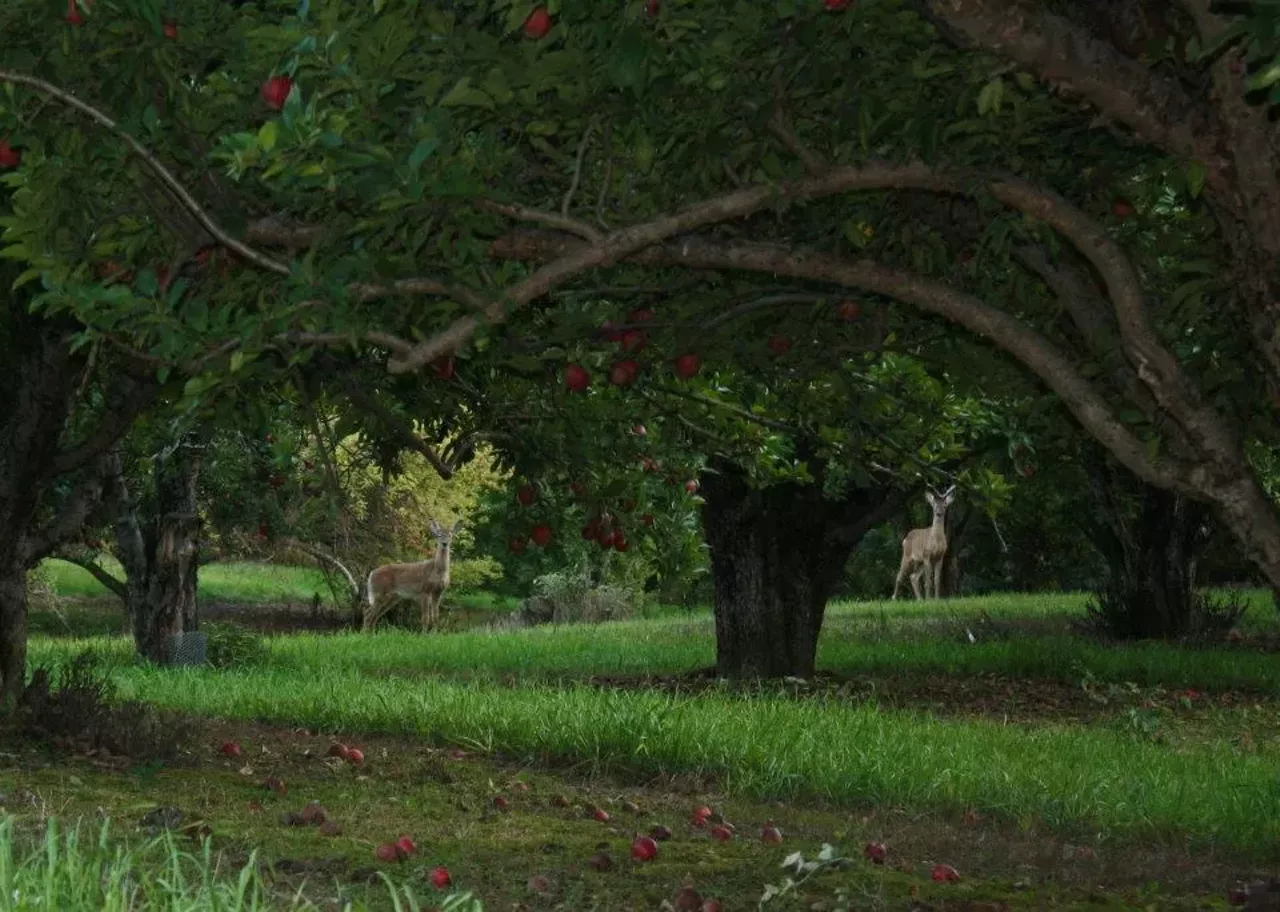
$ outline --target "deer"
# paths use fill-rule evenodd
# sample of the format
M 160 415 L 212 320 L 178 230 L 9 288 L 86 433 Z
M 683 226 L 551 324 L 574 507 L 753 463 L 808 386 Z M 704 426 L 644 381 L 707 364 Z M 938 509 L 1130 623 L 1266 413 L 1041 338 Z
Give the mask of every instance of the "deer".
M 917 600 L 938 597 L 944 561 L 948 545 L 945 527 L 946 512 L 956 496 L 954 484 L 940 495 L 929 489 L 925 496 L 933 511 L 933 520 L 931 526 L 909 530 L 902 543 L 902 559 L 895 583 L 892 600 L 896 600 L 904 578 L 909 575 L 912 588 Z M 921 577 L 924 581 L 924 596 L 921 590 Z
M 372 571 L 367 579 L 367 603 L 363 618 L 362 631 L 370 633 L 395 599 L 409 599 L 419 602 L 422 630 L 426 632 L 438 625 L 440 601 L 450 582 L 451 542 L 462 522 L 458 521 L 450 528 L 443 527 L 431 518 L 430 530 L 437 543 L 435 555 L 424 561 L 383 565 Z

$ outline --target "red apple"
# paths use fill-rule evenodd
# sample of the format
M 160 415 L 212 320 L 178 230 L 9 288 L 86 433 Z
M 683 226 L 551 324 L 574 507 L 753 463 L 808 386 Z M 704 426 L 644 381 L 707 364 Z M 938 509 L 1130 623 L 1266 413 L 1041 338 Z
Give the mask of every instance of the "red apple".
M 850 322 L 858 320 L 862 313 L 862 308 L 860 303 L 855 300 L 845 300 L 840 303 L 838 310 L 839 316 L 845 321 Z
M 434 887 L 442 890 L 451 885 L 452 881 L 450 874 L 447 868 L 443 866 L 437 866 L 431 871 L 429 879 Z
M 851 1 L 852 0 L 825 0 L 825 8 L 831 11 L 839 11 L 848 7 Z
M 645 472 L 656 472 L 660 470 L 660 465 L 657 461 L 650 457 L 645 457 L 642 461 L 642 466 Z
M 870 861 L 875 864 L 880 865 L 884 864 L 887 856 L 887 849 L 883 843 L 878 843 L 868 842 L 864 848 L 864 856 Z
M 712 827 L 711 834 L 715 839 L 724 842 L 730 841 L 733 837 L 733 831 L 723 824 Z
M 273 110 L 281 110 L 290 94 L 293 88 L 294 82 L 289 76 L 279 75 L 269 79 L 261 86 L 260 95 L 265 104 Z
M 435 359 L 432 363 L 432 367 L 437 377 L 446 380 L 450 379 L 455 375 L 456 369 L 455 360 L 452 355 L 445 355 Z
M 607 822 L 611 819 L 608 812 L 601 808 L 595 808 L 592 814 L 592 817 L 599 822 Z
M 346 760 L 353 765 L 363 765 L 365 757 L 363 751 L 359 748 L 352 747 L 348 749 Z
M 66 21 L 74 26 L 79 26 L 84 24 L 85 20 L 77 5 L 76 0 L 68 0 L 68 9 L 66 15 Z
M 647 428 L 642 424 L 636 424 L 633 429 L 633 433 L 637 436 L 647 436 Z
M 700 826 L 705 825 L 707 819 L 713 815 L 714 811 L 708 806 L 700 806 L 694 810 L 693 817 L 696 822 L 695 825 Z
M 541 547 L 546 547 L 551 541 L 553 537 L 553 531 L 547 524 L 538 524 L 532 529 L 530 537 L 533 543 Z
M 655 520 L 653 515 L 647 513 L 642 516 L 641 520 L 644 525 L 648 527 L 653 527 Z
M 722 903 L 716 899 L 706 899 L 701 908 L 701 912 L 724 912 Z
M 678 377 L 682 379 L 691 379 L 699 373 L 701 365 L 701 360 L 699 355 L 692 353 L 688 353 L 675 358 L 675 372 Z
M 349 758 L 349 748 L 344 744 L 339 742 L 331 745 L 328 752 L 328 756 L 335 757 L 345 760 Z
M 771 821 L 767 821 L 761 833 L 761 837 L 763 842 L 770 845 L 780 845 L 783 841 L 781 832 Z
M 620 553 L 626 553 L 629 549 L 629 543 L 623 535 L 619 532 L 614 532 L 613 548 Z
M 398 849 L 406 855 L 412 855 L 416 850 L 416 845 L 413 839 L 407 835 L 401 835 L 395 844 Z
M 527 546 L 527 542 L 524 536 L 517 535 L 511 538 L 509 545 L 509 550 L 515 554 L 523 554 Z
M 396 844 L 390 842 L 379 844 L 375 849 L 375 856 L 379 861 L 390 862 L 401 860 L 401 853 Z
M 936 882 L 947 882 L 952 883 L 957 882 L 961 879 L 957 870 L 950 865 L 938 863 L 934 866 L 931 873 L 931 879 Z
M 1124 199 L 1116 199 L 1112 205 L 1112 211 L 1114 216 L 1122 220 L 1130 218 L 1134 215 L 1136 210 L 1130 202 Z
M 163 32 L 165 37 L 169 39 L 176 40 L 179 36 L 179 27 L 177 23 L 172 21 L 168 21 L 163 24 Z
M 645 862 L 652 861 L 658 855 L 658 844 L 654 839 L 648 836 L 640 836 L 635 839 L 631 846 L 631 856 L 634 860 Z
M 588 371 L 580 365 L 576 364 L 571 364 L 565 369 L 564 376 L 565 384 L 570 391 L 580 392 L 586 390 L 590 384 L 590 375 Z
M 0 140 L 0 168 L 16 168 L 20 166 L 22 158 L 21 152 L 12 148 L 8 140 Z
M 779 356 L 787 353 L 791 348 L 791 341 L 785 337 L 776 334 L 769 339 L 767 344 L 770 351 Z
M 536 499 L 536 489 L 531 485 L 524 485 L 517 490 L 517 499 L 522 506 L 530 506 Z
M 639 373 L 639 364 L 631 359 L 625 359 L 614 364 L 610 372 L 609 378 L 611 383 L 618 386 L 627 386 L 634 383 Z
M 621 340 L 621 345 L 624 351 L 631 352 L 636 352 L 642 349 L 646 345 L 647 339 L 646 335 L 642 330 L 636 329 L 632 329 L 623 333 Z
M 699 483 L 695 480 L 692 479 L 687 481 L 684 486 L 686 491 L 691 495 L 696 494 L 699 489 Z
M 311 801 L 304 808 L 300 815 L 301 822 L 308 825 L 318 826 L 326 822 L 327 816 L 327 812 L 321 803 L 317 801 Z
M 506 811 L 509 809 L 509 800 L 504 796 L 498 795 L 493 798 L 492 803 L 497 810 Z
M 220 749 L 223 754 L 228 757 L 238 757 L 243 755 L 243 749 L 236 741 L 229 741 L 222 744 Z
M 535 40 L 541 39 L 550 31 L 552 24 L 552 19 L 545 6 L 539 6 L 534 9 L 527 18 L 523 27 L 525 35 L 529 38 Z

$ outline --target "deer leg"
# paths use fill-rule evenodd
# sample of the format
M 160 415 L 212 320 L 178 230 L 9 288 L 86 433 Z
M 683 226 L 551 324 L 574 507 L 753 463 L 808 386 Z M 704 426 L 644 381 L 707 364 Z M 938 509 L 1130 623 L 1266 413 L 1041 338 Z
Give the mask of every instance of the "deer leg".
M 428 593 L 424 593 L 419 597 L 420 611 L 420 624 L 422 632 L 425 633 L 431 628 L 431 612 L 432 596 Z
M 944 567 L 944 561 L 940 559 L 935 564 L 932 571 L 933 588 L 933 598 L 937 599 L 940 598 L 940 587 L 942 575 Z
M 376 601 L 372 601 L 366 605 L 363 615 L 362 626 L 362 633 L 368 633 L 372 631 L 377 621 L 377 606 Z
M 916 601 L 923 599 L 921 586 L 923 575 L 923 571 L 917 568 L 910 576 L 910 582 Z
M 904 579 L 907 575 L 910 564 L 905 558 L 901 564 L 896 578 L 893 593 L 891 600 L 896 601 Z

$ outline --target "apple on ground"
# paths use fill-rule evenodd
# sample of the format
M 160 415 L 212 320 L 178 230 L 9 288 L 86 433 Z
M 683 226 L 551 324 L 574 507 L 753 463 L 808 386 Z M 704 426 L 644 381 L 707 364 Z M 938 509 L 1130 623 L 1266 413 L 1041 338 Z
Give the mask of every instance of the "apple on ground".
M 353 765 L 362 765 L 365 759 L 363 751 L 359 748 L 352 747 L 348 749 L 346 760 Z
M 701 912 L 704 903 L 701 895 L 693 887 L 685 885 L 676 893 L 674 908 L 680 912 Z
M 880 865 L 884 864 L 887 856 L 887 851 L 886 847 L 883 843 L 875 842 L 868 842 L 864 848 L 864 856 L 870 861 L 875 864 Z
M 339 758 L 343 760 L 347 760 L 349 756 L 349 749 L 346 745 L 339 742 L 335 742 L 330 747 L 328 751 L 328 756 Z
M 634 860 L 644 862 L 649 862 L 656 858 L 658 853 L 658 844 L 652 837 L 646 836 L 640 836 L 635 839 L 631 846 L 631 855 Z
M 493 804 L 496 809 L 500 811 L 507 811 L 509 808 L 509 800 L 504 796 L 498 795 L 493 798 Z
M 442 890 L 451 885 L 452 881 L 450 874 L 447 868 L 443 866 L 437 866 L 431 871 L 429 879 L 433 886 L 437 889 Z
M 780 845 L 783 841 L 781 832 L 770 819 L 762 829 L 761 836 L 763 842 L 770 845 Z
M 712 828 L 711 833 L 712 837 L 720 841 L 725 842 L 730 841 L 733 837 L 733 832 L 730 828 L 723 824 L 719 824 Z
M 388 842 L 377 845 L 375 849 L 375 856 L 379 861 L 388 862 L 392 862 L 402 860 L 401 853 L 396 844 Z
M 957 882 L 961 879 L 957 870 L 950 865 L 939 863 L 934 866 L 931 873 L 931 879 L 936 882 L 946 882 L 950 883 Z
M 220 749 L 223 754 L 228 757 L 237 757 L 242 756 L 243 750 L 240 744 L 234 741 L 223 742 Z

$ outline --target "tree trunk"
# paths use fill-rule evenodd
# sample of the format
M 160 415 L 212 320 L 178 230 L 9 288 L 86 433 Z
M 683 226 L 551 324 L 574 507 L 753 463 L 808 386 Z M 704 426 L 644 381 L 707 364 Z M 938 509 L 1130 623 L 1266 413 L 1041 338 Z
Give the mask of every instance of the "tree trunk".
M 10 335 L 6 349 L 19 355 L 19 363 L 5 370 L 6 383 L 0 386 L 4 404 L 0 414 L 0 704 L 9 705 L 20 693 L 24 683 L 27 630 L 26 576 L 28 543 L 40 517 L 41 502 L 49 481 L 48 473 L 58 451 L 59 438 L 69 414 L 75 373 L 73 359 L 60 336 L 34 318 L 12 313 L 4 328 Z
M 137 503 L 124 498 L 116 522 L 117 552 L 127 574 L 128 606 L 138 655 L 161 665 L 171 662 L 169 639 L 174 634 L 198 630 L 197 594 L 199 521 L 196 498 L 202 443 L 196 434 L 188 434 L 169 452 L 156 459 L 154 515 L 141 520 Z
M 837 502 L 824 499 L 821 480 L 811 484 L 783 483 L 763 489 L 754 488 L 741 468 L 718 459 L 702 479 L 702 522 L 709 549 L 714 588 L 718 675 L 733 678 L 813 677 L 816 651 L 827 602 L 854 547 L 868 528 L 883 520 L 895 506 L 887 489 L 857 489 Z

